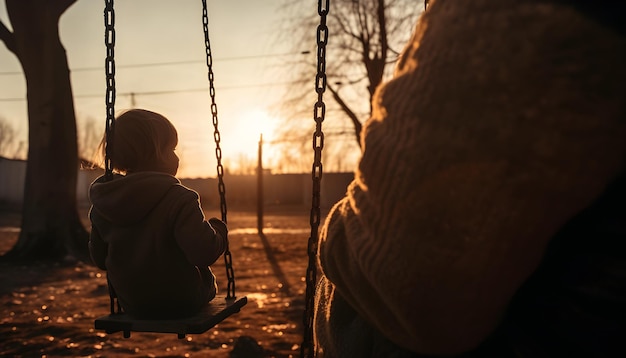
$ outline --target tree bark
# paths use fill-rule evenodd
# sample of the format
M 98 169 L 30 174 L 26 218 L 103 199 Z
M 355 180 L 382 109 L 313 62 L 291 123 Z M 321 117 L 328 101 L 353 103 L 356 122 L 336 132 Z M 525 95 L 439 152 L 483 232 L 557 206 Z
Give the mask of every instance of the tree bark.
M 15 246 L 4 257 L 8 259 L 23 260 L 57 259 L 69 256 L 84 260 L 88 259 L 87 248 L 88 234 L 80 219 L 76 201 L 76 189 L 78 169 L 78 156 L 76 124 L 69 69 L 65 50 L 60 40 L 58 24 L 61 15 L 76 0 L 6 0 L 7 10 L 13 29 L 9 42 L 4 38 L 8 36 L 3 30 L 2 38 L 9 49 L 15 53 L 21 64 L 26 78 L 29 128 L 29 147 L 22 215 L 21 233 Z

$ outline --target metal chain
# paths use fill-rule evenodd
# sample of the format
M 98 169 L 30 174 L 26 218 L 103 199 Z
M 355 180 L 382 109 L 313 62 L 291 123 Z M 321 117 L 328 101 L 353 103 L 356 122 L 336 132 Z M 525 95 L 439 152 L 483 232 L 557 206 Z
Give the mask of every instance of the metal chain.
M 213 61 L 209 38 L 208 17 L 207 5 L 206 0 L 202 0 L 203 11 L 202 15 L 206 54 L 206 62 L 208 70 L 209 92 L 211 99 L 211 106 L 212 120 L 214 128 L 214 139 L 216 146 L 217 171 L 218 179 L 218 188 L 220 199 L 221 218 L 224 223 L 227 223 L 227 208 L 225 194 L 225 186 L 223 178 L 224 174 L 224 169 L 222 163 L 222 153 L 220 145 L 221 138 L 218 126 L 218 113 L 215 98 L 214 78 L 213 67 Z M 227 241 L 227 246 L 223 256 L 224 258 L 228 283 L 227 290 L 227 299 L 232 299 L 236 298 L 235 291 L 235 281 L 234 272 L 232 264 L 232 257 Z
M 322 124 L 325 118 L 325 112 L 326 106 L 323 100 L 323 95 L 326 89 L 327 80 L 326 71 L 326 47 L 328 40 L 327 16 L 329 11 L 329 0 L 318 0 L 318 13 L 320 17 L 320 23 L 317 28 L 317 72 L 315 80 L 315 87 L 318 98 L 314 106 L 314 118 L 316 127 L 313 136 L 314 161 L 312 167 L 312 204 L 310 214 L 310 222 L 311 230 L 307 245 L 308 261 L 306 276 L 305 310 L 303 315 L 304 335 L 300 353 L 302 357 L 314 357 L 316 354 L 313 339 L 313 332 L 315 289 L 317 282 L 317 255 L 319 227 L 321 219 L 320 201 L 321 197 L 321 182 L 323 171 L 321 159 L 324 142 L 324 134 L 322 130 Z
M 116 95 L 115 72 L 114 45 L 115 46 L 115 26 L 114 0 L 105 0 L 104 18 L 105 32 L 106 57 L 105 62 L 106 86 L 106 93 L 105 97 L 106 109 L 105 147 L 105 176 L 106 180 L 112 180 L 113 176 L 113 169 L 111 157 L 113 146 L 113 138 L 115 123 L 115 103 Z
M 114 4 L 113 0 L 105 0 L 104 16 L 106 53 L 105 64 L 106 90 L 105 98 L 106 110 L 105 144 L 105 180 L 109 181 L 113 179 L 113 170 L 111 156 L 113 145 L 113 137 L 115 122 L 115 100 L 116 96 L 114 51 L 115 41 L 115 21 Z M 110 302 L 110 313 L 113 314 L 122 312 L 121 306 L 117 298 L 116 294 L 110 282 L 107 273 L 107 280 Z

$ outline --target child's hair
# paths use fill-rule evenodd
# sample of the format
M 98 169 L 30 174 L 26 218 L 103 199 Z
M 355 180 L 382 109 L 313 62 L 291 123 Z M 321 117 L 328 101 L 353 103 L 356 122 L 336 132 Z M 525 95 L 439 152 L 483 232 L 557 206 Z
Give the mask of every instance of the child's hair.
M 136 171 L 151 167 L 164 161 L 167 154 L 175 149 L 178 143 L 178 137 L 176 129 L 166 117 L 154 112 L 142 109 L 131 109 L 117 116 L 112 137 L 112 153 L 110 153 L 113 169 L 122 172 L 129 172 Z M 103 158 L 105 154 L 106 136 L 102 141 L 101 145 Z

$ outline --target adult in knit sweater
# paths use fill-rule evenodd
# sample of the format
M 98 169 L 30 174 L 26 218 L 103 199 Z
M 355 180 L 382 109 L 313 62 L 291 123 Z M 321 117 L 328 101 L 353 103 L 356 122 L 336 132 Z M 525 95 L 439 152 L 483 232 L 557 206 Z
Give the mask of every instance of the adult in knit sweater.
M 363 154 L 346 197 L 334 206 L 323 227 L 319 245 L 319 264 L 323 274 L 316 294 L 315 339 L 320 355 L 328 357 L 401 357 L 431 355 L 518 357 L 625 356 L 623 342 L 626 326 L 626 183 L 624 179 L 626 150 L 626 43 L 623 31 L 597 13 L 586 13 L 588 2 L 495 0 L 454 1 L 435 0 L 421 18 L 413 36 L 401 56 L 393 79 L 379 88 L 373 101 L 373 112 L 363 131 Z
M 98 267 L 107 271 L 108 278 L 125 312 L 139 318 L 175 318 L 193 315 L 202 309 L 215 295 L 217 289 L 214 276 L 209 266 L 214 263 L 225 250 L 227 243 L 227 229 L 224 223 L 217 219 L 205 220 L 197 193 L 181 184 L 174 176 L 178 168 L 178 158 L 174 151 L 177 144 L 177 134 L 173 125 L 162 115 L 147 110 L 133 109 L 122 114 L 116 118 L 111 157 L 113 168 L 126 174 L 115 176 L 113 180 L 107 182 L 104 177 L 95 180 L 90 189 L 91 210 L 89 214 L 92 224 L 89 246 L 92 258 Z

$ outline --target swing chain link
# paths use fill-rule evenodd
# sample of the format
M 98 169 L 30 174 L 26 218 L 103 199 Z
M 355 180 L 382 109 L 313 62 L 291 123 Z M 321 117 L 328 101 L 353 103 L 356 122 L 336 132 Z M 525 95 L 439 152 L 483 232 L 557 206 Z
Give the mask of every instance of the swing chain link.
M 319 227 L 321 220 L 320 204 L 321 200 L 321 181 L 323 172 L 322 161 L 322 152 L 324 145 L 324 134 L 322 130 L 322 124 L 325 118 L 326 106 L 323 99 L 323 95 L 326 90 L 327 77 L 326 72 L 326 47 L 328 40 L 327 16 L 329 11 L 329 0 L 318 0 L 318 13 L 320 17 L 320 23 L 317 28 L 317 72 L 315 80 L 315 87 L 318 98 L 314 106 L 315 131 L 313 135 L 312 143 L 314 151 L 314 161 L 312 167 L 312 204 L 310 214 L 310 222 L 311 230 L 307 245 L 308 263 L 306 274 L 306 285 L 305 310 L 303 315 L 304 335 L 300 351 L 301 357 L 314 357 L 316 353 L 313 340 L 314 307 L 315 299 L 315 288 L 317 284 L 317 256 Z
M 227 208 L 225 195 L 224 170 L 222 163 L 222 153 L 220 145 L 221 138 L 218 126 L 218 115 L 217 106 L 215 98 L 214 77 L 213 68 L 213 61 L 209 37 L 209 24 L 207 6 L 206 0 L 202 0 L 203 11 L 202 15 L 206 55 L 206 63 L 208 70 L 209 92 L 211 100 L 211 107 L 212 121 L 214 128 L 214 139 L 216 146 L 215 150 L 217 163 L 218 189 L 220 200 L 221 220 L 227 224 Z M 223 256 L 225 261 L 226 273 L 228 282 L 227 287 L 227 299 L 235 299 L 235 282 L 234 271 L 232 263 L 232 257 L 227 240 L 227 246 Z
M 107 181 L 113 179 L 113 167 L 111 157 L 113 149 L 113 136 L 115 124 L 115 104 L 116 94 L 115 71 L 115 60 L 114 56 L 115 36 L 115 23 L 114 0 L 105 0 L 104 18 L 106 54 L 105 62 L 106 90 L 105 100 L 106 108 L 105 148 L 105 177 Z

